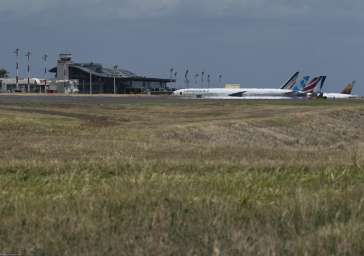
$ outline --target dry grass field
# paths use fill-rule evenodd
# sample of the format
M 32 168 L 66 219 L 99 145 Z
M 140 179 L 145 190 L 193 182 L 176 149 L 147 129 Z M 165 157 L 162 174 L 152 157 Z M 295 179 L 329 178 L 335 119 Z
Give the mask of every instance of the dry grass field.
M 3 103 L 0 99 L 0 253 L 17 253 L 23 255 L 364 255 L 364 103 L 339 101 L 265 102 L 187 101 L 156 100 L 99 104 L 83 103 L 48 103 L 34 101 L 18 103 Z

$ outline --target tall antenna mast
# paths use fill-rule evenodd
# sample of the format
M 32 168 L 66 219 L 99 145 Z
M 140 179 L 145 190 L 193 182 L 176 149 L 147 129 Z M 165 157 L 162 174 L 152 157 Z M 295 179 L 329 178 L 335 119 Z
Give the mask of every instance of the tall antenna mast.
M 30 70 L 30 65 L 31 51 L 28 51 L 26 55 L 28 64 L 27 67 L 28 78 L 27 83 L 27 88 L 29 94 L 30 91 L 30 75 L 31 77 Z
M 16 54 L 16 90 L 19 90 L 19 58 L 20 50 L 21 49 L 17 48 L 14 53 Z

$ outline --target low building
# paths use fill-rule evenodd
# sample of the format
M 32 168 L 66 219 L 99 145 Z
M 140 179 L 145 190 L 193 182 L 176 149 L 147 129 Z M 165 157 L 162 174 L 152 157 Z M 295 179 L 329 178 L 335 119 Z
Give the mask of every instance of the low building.
M 47 93 L 58 93 L 71 94 L 75 94 L 79 93 L 79 84 L 78 80 L 50 80 L 52 81 L 47 81 L 48 86 L 47 87 Z
M 0 93 L 20 92 L 27 93 L 25 92 L 36 93 L 44 92 L 53 93 L 64 93 L 68 94 L 79 93 L 79 84 L 78 80 L 49 80 L 34 78 L 30 78 L 28 87 L 28 79 L 22 79 L 18 80 L 18 87 L 16 83 L 16 78 L 0 78 Z
M 36 78 L 31 78 L 29 81 L 29 87 L 28 84 L 28 79 L 19 79 L 18 82 L 18 88 L 17 85 L 16 78 L 1 78 L 0 81 L 0 92 L 4 93 L 9 92 L 17 92 L 15 91 L 22 92 L 35 92 L 39 91 L 39 89 L 43 87 L 44 89 L 44 80 L 43 80 Z
M 175 82 L 175 80 L 169 79 L 146 77 L 137 75 L 129 71 L 117 68 L 113 69 L 103 67 L 101 64 L 93 63 L 73 63 L 71 54 L 60 54 L 59 59 L 57 63 L 57 67 L 52 68 L 50 72 L 55 74 L 57 80 L 79 80 L 79 92 L 82 93 L 127 93 L 163 92 L 169 91 L 168 84 L 169 83 Z

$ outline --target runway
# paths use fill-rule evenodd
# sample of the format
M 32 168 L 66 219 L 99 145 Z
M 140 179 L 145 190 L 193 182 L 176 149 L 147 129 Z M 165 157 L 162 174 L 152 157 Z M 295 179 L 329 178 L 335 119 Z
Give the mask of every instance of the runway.
M 218 103 L 225 102 L 223 103 L 232 102 L 243 102 L 241 101 L 250 102 L 278 102 L 276 101 L 285 102 L 308 102 L 317 101 L 314 99 L 302 99 L 278 100 L 268 99 L 264 100 L 240 99 L 206 99 L 188 98 L 165 95 L 161 96 L 141 95 L 71 95 L 57 94 L 53 95 L 29 94 L 0 94 L 0 105 L 12 105 L 17 104 L 22 105 L 27 104 L 62 105 L 73 104 L 90 105 L 121 104 L 135 105 L 142 104 L 174 104 L 181 103 L 186 104 L 187 101 L 191 103 L 196 102 Z M 338 100 L 326 100 L 329 102 L 361 101 L 364 99 L 358 99 L 342 100 L 336 99 Z

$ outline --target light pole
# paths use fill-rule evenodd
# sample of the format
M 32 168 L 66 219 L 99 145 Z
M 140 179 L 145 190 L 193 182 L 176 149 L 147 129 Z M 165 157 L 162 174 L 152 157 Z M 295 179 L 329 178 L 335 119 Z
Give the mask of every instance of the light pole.
M 19 89 L 19 58 L 20 50 L 21 49 L 17 48 L 14 53 L 16 54 L 16 91 L 20 90 Z
M 185 80 L 186 88 L 189 88 L 189 78 L 188 77 L 189 71 L 188 67 L 185 73 Z
M 175 84 L 176 89 L 178 86 L 177 81 L 177 77 L 178 73 L 177 70 L 174 74 Z
M 89 76 L 89 85 L 90 89 L 89 87 L 89 92 L 92 96 L 92 72 L 90 69 Z
M 170 67 L 170 80 L 174 79 L 173 78 L 174 70 L 173 66 L 171 69 Z
M 204 86 L 204 77 L 205 73 L 204 70 L 201 74 L 201 88 L 205 87 Z
M 46 93 L 47 89 L 47 62 L 48 56 L 46 53 L 43 57 L 44 65 L 44 93 Z M 40 86 L 40 94 L 41 92 L 41 84 Z
M 195 82 L 195 86 L 197 86 L 199 74 L 195 74 L 194 77 Z
M 28 63 L 27 68 L 28 75 L 27 82 L 27 90 L 29 94 L 30 92 L 30 75 L 31 77 L 30 70 L 30 65 L 31 51 L 28 51 L 26 55 Z
M 116 94 L 116 75 L 118 67 L 118 65 L 114 65 L 114 71 L 113 75 L 115 76 L 113 76 L 114 82 L 114 94 Z

